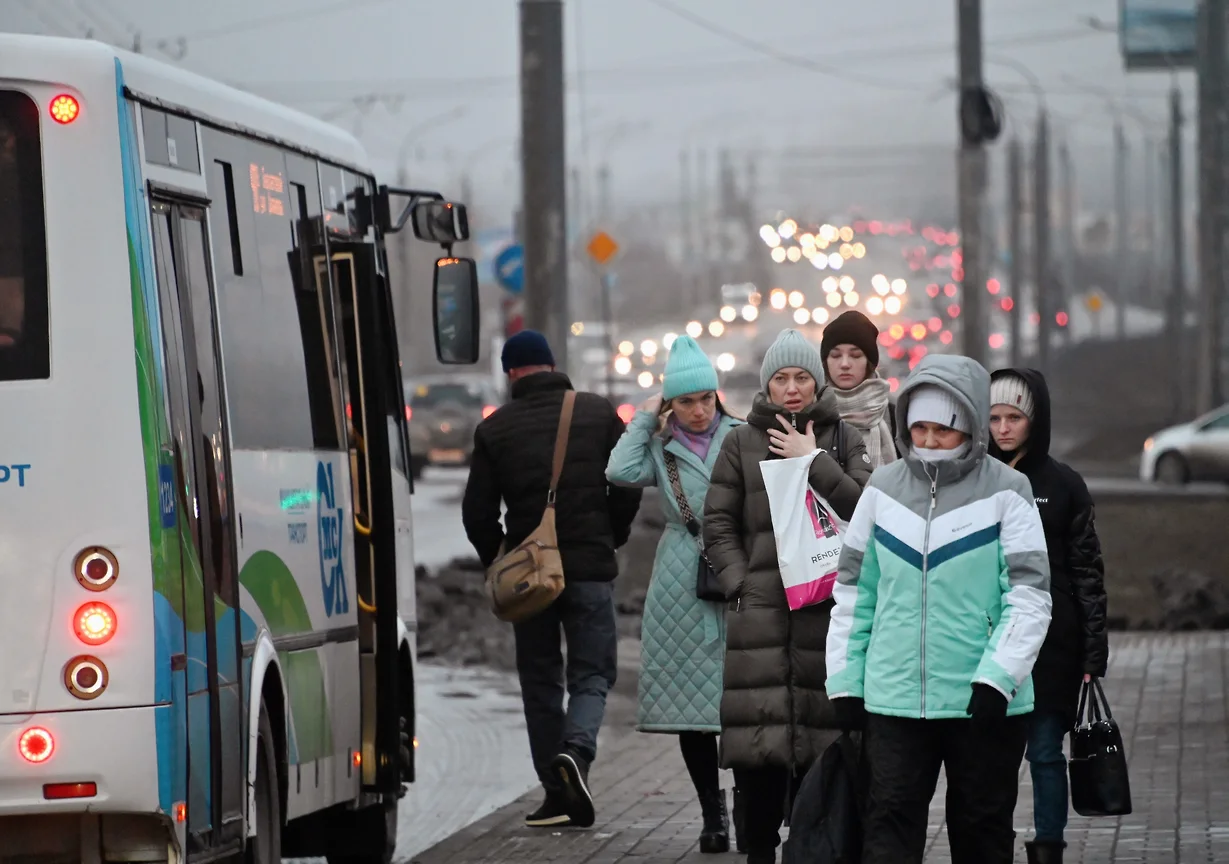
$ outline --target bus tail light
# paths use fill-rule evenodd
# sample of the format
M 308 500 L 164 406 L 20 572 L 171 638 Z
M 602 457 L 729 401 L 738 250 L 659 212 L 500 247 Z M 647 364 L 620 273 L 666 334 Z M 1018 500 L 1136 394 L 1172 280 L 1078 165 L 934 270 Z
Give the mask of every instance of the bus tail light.
M 85 655 L 73 658 L 64 667 L 64 682 L 66 687 L 74 697 L 84 700 L 93 700 L 103 693 L 109 682 L 109 673 L 104 663 L 97 657 Z
M 89 547 L 78 554 L 74 566 L 74 574 L 80 584 L 88 590 L 96 592 L 104 591 L 112 585 L 118 577 L 119 567 L 116 557 L 107 549 L 100 547 Z
M 97 796 L 97 785 L 93 782 L 82 782 L 78 783 L 66 783 L 44 784 L 43 789 L 44 800 L 58 800 L 92 798 Z
M 62 125 L 67 125 L 73 122 L 79 117 L 80 107 L 78 100 L 69 94 L 62 94 L 54 97 L 49 106 L 50 115 L 56 122 Z
M 405 417 L 407 422 L 410 422 L 412 419 L 412 410 L 411 406 L 407 405 L 405 407 Z
M 19 739 L 18 745 L 20 754 L 26 761 L 36 764 L 42 763 L 50 759 L 55 749 L 54 740 L 50 732 L 40 727 L 32 727 L 23 732 Z
M 74 623 L 76 634 L 81 641 L 89 645 L 100 645 L 105 643 L 113 636 L 116 629 L 116 616 L 113 610 L 107 604 L 96 602 L 86 604 L 79 608 L 75 616 Z
M 497 410 L 497 406 L 491 405 L 486 405 L 483 409 L 482 414 L 483 420 L 491 416 Z

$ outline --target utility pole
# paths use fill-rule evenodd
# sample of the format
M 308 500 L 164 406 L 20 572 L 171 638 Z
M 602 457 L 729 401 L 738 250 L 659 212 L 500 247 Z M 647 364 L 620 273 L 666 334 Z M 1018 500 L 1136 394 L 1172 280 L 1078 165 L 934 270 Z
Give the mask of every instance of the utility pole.
M 567 370 L 567 342 L 570 326 L 568 310 L 568 268 L 566 218 L 566 165 L 563 9 L 562 0 L 519 0 L 522 170 L 522 191 L 524 230 L 525 324 L 544 333 L 551 345 L 558 367 Z
M 695 181 L 696 217 L 696 291 L 695 299 L 696 308 L 702 307 L 709 299 L 708 295 L 710 286 L 710 250 L 711 210 L 709 196 L 709 184 L 708 151 L 701 148 L 697 154 L 697 167 Z
M 1183 188 L 1182 133 L 1183 117 L 1180 90 L 1175 81 L 1170 92 L 1170 113 L 1169 150 L 1167 162 L 1169 187 L 1168 202 L 1170 262 L 1169 270 L 1171 278 L 1166 319 L 1167 341 L 1178 362 L 1174 365 L 1175 377 L 1175 391 L 1179 405 L 1178 418 L 1187 415 L 1191 401 L 1188 397 L 1189 385 L 1190 354 L 1185 336 L 1186 300 L 1185 276 L 1186 244 L 1183 218 L 1184 204 Z
M 959 214 L 963 272 L 961 298 L 964 306 L 962 336 L 963 354 L 985 365 L 987 356 L 986 322 L 983 310 L 983 292 L 986 284 L 983 249 L 983 200 L 986 177 L 986 151 L 982 142 L 969 140 L 962 127 L 958 171 Z M 981 0 L 957 0 L 960 103 L 965 95 L 983 86 L 983 54 Z
M 682 271 L 684 282 L 683 300 L 685 308 L 695 302 L 697 293 L 694 276 L 695 260 L 695 245 L 693 239 L 692 208 L 692 197 L 690 175 L 690 160 L 688 151 L 684 149 L 679 153 L 680 179 L 680 220 Z
M 1220 338 L 1222 327 L 1222 299 L 1225 288 L 1225 204 L 1226 88 L 1229 84 L 1229 60 L 1226 56 L 1226 18 L 1227 0 L 1203 0 L 1200 7 L 1198 69 L 1200 190 L 1199 195 L 1200 252 L 1198 353 L 1196 359 L 1195 414 L 1204 414 L 1220 403 Z
M 1130 249 L 1128 237 L 1128 155 L 1125 134 L 1121 118 L 1116 118 L 1113 129 L 1114 146 L 1116 254 L 1116 289 L 1114 298 L 1115 310 L 1115 338 L 1121 340 L 1126 337 L 1126 307 L 1131 293 L 1128 287 L 1134 272 L 1130 259 Z
M 1154 139 L 1146 134 L 1144 142 L 1143 173 L 1144 190 L 1143 212 L 1145 223 L 1145 231 L 1146 259 L 1141 271 L 1143 275 L 1143 283 L 1139 291 L 1139 301 L 1141 305 L 1158 296 L 1157 277 L 1160 271 L 1157 265 L 1157 217 L 1158 203 L 1156 183 L 1158 157 Z
M 607 358 L 615 357 L 615 345 L 613 333 L 612 282 L 614 275 L 608 266 L 601 266 L 599 276 L 600 298 L 604 338 Z M 598 221 L 604 230 L 610 230 L 610 202 L 609 198 L 610 172 L 608 165 L 602 163 L 597 172 L 598 198 Z M 613 361 L 609 359 L 605 366 L 606 397 L 613 400 L 614 390 L 614 376 Z
M 1034 285 L 1038 318 L 1037 333 L 1037 362 L 1039 370 L 1049 375 L 1051 326 L 1054 322 L 1053 316 L 1051 258 L 1050 181 L 1048 118 L 1043 108 L 1038 115 L 1034 159 L 1034 187 L 1033 202 L 1034 224 Z
M 1010 255 L 1009 296 L 1012 300 L 1012 307 L 1009 314 L 1011 367 L 1018 369 L 1021 365 L 1021 334 L 1020 317 L 1023 313 L 1022 299 L 1023 295 L 1023 261 L 1024 253 L 1022 231 L 1023 168 L 1021 146 L 1018 138 L 1013 136 L 1008 145 L 1008 222 Z
M 1055 293 L 1059 306 L 1071 314 L 1077 279 L 1076 266 L 1076 236 L 1078 216 L 1077 212 L 1074 164 L 1070 148 L 1065 138 L 1061 143 L 1059 153 L 1063 217 L 1060 254 L 1061 260 L 1061 277 Z M 1070 326 L 1062 332 L 1062 340 L 1066 345 L 1071 342 Z

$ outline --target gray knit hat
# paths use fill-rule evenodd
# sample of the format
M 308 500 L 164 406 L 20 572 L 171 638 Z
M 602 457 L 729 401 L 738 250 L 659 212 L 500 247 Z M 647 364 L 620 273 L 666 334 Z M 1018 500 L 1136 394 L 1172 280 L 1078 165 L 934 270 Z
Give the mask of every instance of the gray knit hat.
M 819 386 L 825 381 L 823 359 L 817 350 L 800 331 L 791 328 L 783 330 L 766 352 L 760 371 L 761 387 L 766 391 L 770 380 L 781 369 L 795 367 L 804 369 L 814 377 Z

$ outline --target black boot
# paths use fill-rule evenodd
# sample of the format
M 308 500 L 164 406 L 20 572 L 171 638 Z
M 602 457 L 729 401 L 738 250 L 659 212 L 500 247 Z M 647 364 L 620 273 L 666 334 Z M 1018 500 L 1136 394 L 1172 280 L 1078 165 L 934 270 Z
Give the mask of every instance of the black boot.
M 1062 864 L 1063 858 L 1063 852 L 1067 844 L 1062 841 L 1032 841 L 1025 844 L 1028 864 Z
M 724 853 L 729 850 L 729 821 L 725 795 L 722 789 L 705 790 L 700 796 L 703 818 L 703 826 L 699 841 L 700 852 L 704 854 L 715 854 Z
M 746 854 L 747 850 L 744 837 L 745 833 L 745 807 L 741 790 L 735 787 L 732 794 L 733 800 L 732 813 L 734 828 L 736 849 L 739 854 Z

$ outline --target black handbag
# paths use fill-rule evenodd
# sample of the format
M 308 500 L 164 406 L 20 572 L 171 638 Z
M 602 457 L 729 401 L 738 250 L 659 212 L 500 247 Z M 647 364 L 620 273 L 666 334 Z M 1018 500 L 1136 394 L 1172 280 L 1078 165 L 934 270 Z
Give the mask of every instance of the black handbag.
M 721 589 L 716 572 L 706 554 L 701 534 L 700 524 L 691 510 L 682 488 L 676 459 L 673 453 L 665 452 L 663 458 L 671 488 L 683 519 L 685 527 L 695 540 L 699 549 L 699 558 L 696 577 L 696 595 L 698 599 L 713 602 L 725 602 L 727 598 Z
M 1095 678 L 1083 684 L 1075 726 L 1071 736 L 1070 790 L 1073 809 L 1081 816 L 1123 816 L 1132 812 L 1127 762 L 1120 730 L 1113 718 L 1099 680 Z

